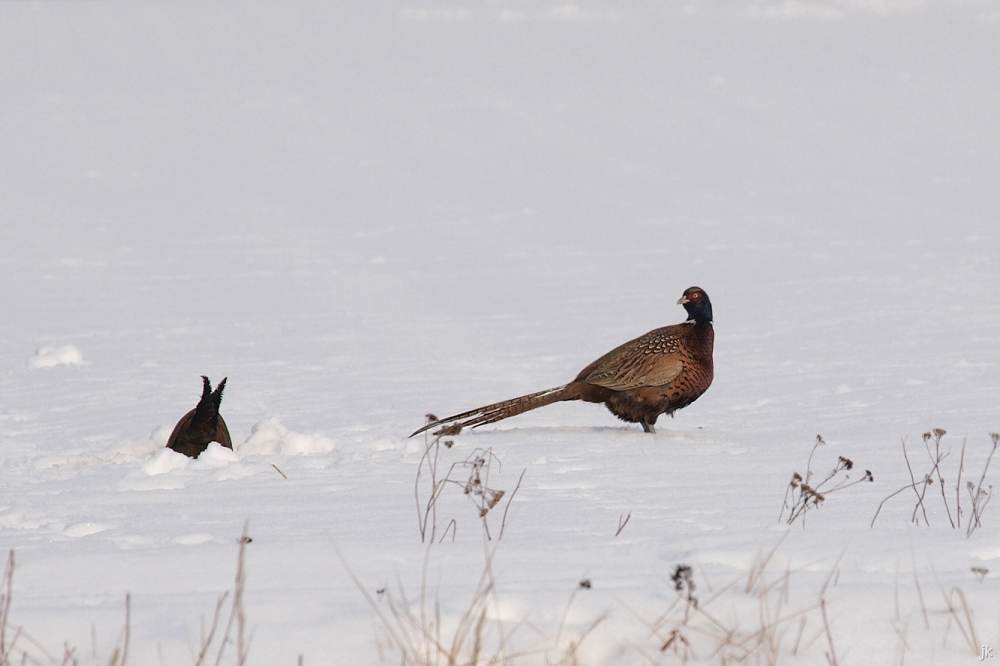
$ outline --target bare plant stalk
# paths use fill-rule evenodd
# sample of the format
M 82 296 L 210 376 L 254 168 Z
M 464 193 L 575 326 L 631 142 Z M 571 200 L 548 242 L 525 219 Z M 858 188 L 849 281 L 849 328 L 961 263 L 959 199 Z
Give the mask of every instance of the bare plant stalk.
M 967 527 L 967 537 L 971 537 L 972 532 L 977 528 L 981 526 L 981 517 L 987 503 L 992 496 L 992 484 L 988 488 L 988 492 L 982 489 L 989 466 L 1000 444 L 1000 433 L 990 433 L 992 444 L 992 448 L 988 456 L 978 483 L 975 488 L 975 492 L 972 492 L 971 481 L 968 485 L 973 499 L 972 516 Z
M 875 521 L 880 513 L 881 509 L 888 500 L 905 491 L 916 486 L 913 484 L 909 484 L 892 493 L 884 499 L 882 501 L 879 505 L 871 522 L 870 527 L 873 527 Z
M 441 537 L 437 543 L 442 543 L 447 536 L 450 530 L 452 535 L 453 542 L 457 533 L 457 522 L 455 519 L 451 519 L 446 525 Z
M 915 505 L 913 513 L 911 517 L 911 521 L 919 525 L 916 515 L 918 508 L 922 511 L 924 519 L 926 525 L 930 525 L 923 502 L 924 496 L 928 482 L 929 476 L 925 476 L 922 482 L 918 484 L 914 476 L 906 448 L 906 440 L 904 437 L 901 441 L 904 457 L 911 480 L 914 491 L 917 498 L 917 504 Z
M 494 573 L 492 567 L 492 562 L 495 554 L 495 550 L 490 550 L 487 544 L 487 539 L 483 543 L 485 558 L 484 575 L 488 580 L 488 591 L 494 607 L 494 615 L 496 619 L 496 627 L 498 638 L 498 654 L 502 659 L 502 663 L 506 663 L 506 638 L 502 620 L 502 614 L 500 610 L 500 605 Z M 486 607 L 484 603 L 482 622 L 485 618 Z M 481 630 L 476 632 L 477 642 L 481 634 Z
M 851 481 L 848 473 L 853 469 L 854 461 L 839 455 L 838 460 L 826 477 L 818 483 L 812 483 L 813 473 L 811 463 L 814 453 L 819 446 L 827 444 L 818 434 L 815 443 L 807 461 L 806 473 L 804 478 L 798 472 L 794 472 L 788 485 L 779 516 L 779 522 L 783 518 L 785 509 L 789 509 L 789 517 L 785 523 L 791 525 L 801 516 L 804 529 L 806 515 L 809 509 L 819 507 L 829 494 L 860 483 L 873 481 L 873 474 L 867 469 L 862 477 Z M 837 478 L 842 472 L 844 476 L 830 488 L 826 486 Z
M 432 525 L 430 538 L 433 542 L 436 529 L 436 496 L 438 489 L 436 476 L 440 437 L 436 436 L 429 443 L 425 434 L 425 450 L 419 461 L 414 486 L 414 490 L 418 516 L 418 524 L 422 542 L 427 542 L 427 528 L 429 519 Z M 422 470 L 426 464 L 430 478 L 430 496 L 426 503 L 422 505 L 420 497 L 420 481 Z
M 821 614 L 823 619 L 825 632 L 827 637 L 830 650 L 828 657 L 829 666 L 838 666 L 838 661 L 836 655 L 833 639 L 826 612 L 825 599 L 820 599 L 820 606 Z
M 222 607 L 229 595 L 228 591 L 222 594 L 217 602 L 209 631 L 205 635 L 203 626 L 202 628 L 203 634 L 200 649 L 195 662 L 195 666 L 203 666 L 209 649 L 213 643 L 215 634 L 217 630 L 222 611 Z
M 2 664 L 6 664 L 8 649 L 6 643 L 6 636 L 12 592 L 12 580 L 14 568 L 14 550 L 10 549 L 3 579 L 3 586 L 2 598 L 0 598 L 0 658 L 3 658 Z
M 525 468 L 520 475 L 517 483 L 514 489 L 511 493 L 506 504 L 502 517 L 500 532 L 497 540 L 502 540 L 504 532 L 507 514 L 514 496 L 520 487 L 523 477 L 526 472 Z
M 245 589 L 245 546 L 253 540 L 247 534 L 248 526 L 245 522 L 241 536 L 238 541 L 239 545 L 237 560 L 237 568 L 234 581 L 233 600 L 227 625 L 221 640 L 216 662 L 216 666 L 220 665 L 226 646 L 230 641 L 230 636 L 235 624 L 236 632 L 236 660 L 237 666 L 244 666 L 248 655 L 249 642 L 245 634 L 245 614 L 243 604 L 243 597 Z
M 961 502 L 961 477 L 964 470 L 964 459 L 966 448 L 967 438 L 963 438 L 963 442 L 961 452 L 959 466 L 955 488 L 956 496 L 956 509 L 957 527 L 961 529 L 961 519 L 962 515 Z
M 618 529 L 615 533 L 616 538 L 622 532 L 624 528 L 627 524 L 631 517 L 632 513 L 630 510 L 623 520 L 621 516 L 620 516 Z
M 131 608 L 130 593 L 127 593 L 125 602 L 126 612 L 123 645 L 121 663 L 120 661 L 121 666 L 126 666 L 130 641 L 130 630 Z
M 945 493 L 945 486 L 940 467 L 941 463 L 948 454 L 942 455 L 940 448 L 941 437 L 947 432 L 940 428 L 935 428 L 932 433 L 924 433 L 923 438 L 929 456 L 933 464 L 931 472 L 928 476 L 933 475 L 936 473 L 943 501 L 949 521 L 952 527 L 955 528 L 955 522 L 952 518 L 950 508 Z M 934 442 L 934 454 L 931 456 L 929 442 L 932 438 Z
M 930 627 L 929 616 L 918 574 L 914 563 L 913 577 L 918 598 L 921 608 L 925 630 L 929 631 Z
M 960 602 L 962 614 L 959 616 L 958 609 L 949 601 L 949 607 L 962 634 L 973 653 L 978 654 L 981 643 L 977 634 L 971 611 L 968 605 L 964 592 L 960 587 L 952 588 L 951 597 L 957 596 Z

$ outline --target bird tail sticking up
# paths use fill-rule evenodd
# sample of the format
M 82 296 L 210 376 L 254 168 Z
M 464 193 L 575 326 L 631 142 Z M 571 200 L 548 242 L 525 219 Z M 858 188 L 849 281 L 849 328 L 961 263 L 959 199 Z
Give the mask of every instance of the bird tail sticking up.
M 572 385 L 564 385 L 491 404 L 441 419 L 434 420 L 412 433 L 412 437 L 434 427 L 446 426 L 434 434 L 456 434 L 462 429 L 468 427 L 472 428 L 495 422 L 560 401 L 580 399 L 579 388 Z

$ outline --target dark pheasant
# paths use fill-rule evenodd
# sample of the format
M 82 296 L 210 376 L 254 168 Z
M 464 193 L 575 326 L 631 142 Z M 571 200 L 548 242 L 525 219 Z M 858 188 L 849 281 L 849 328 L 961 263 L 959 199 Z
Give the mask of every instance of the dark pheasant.
M 227 378 L 222 379 L 213 393 L 209 378 L 203 375 L 203 392 L 200 400 L 196 407 L 181 418 L 173 430 L 168 440 L 167 447 L 192 458 L 198 457 L 208 446 L 210 442 L 214 441 L 227 448 L 232 449 L 231 438 L 226 424 L 219 411 L 223 392 Z
M 412 436 L 441 425 L 446 433 L 453 434 L 464 428 L 493 423 L 555 402 L 578 400 L 603 404 L 622 421 L 641 424 L 645 432 L 655 432 L 654 425 L 659 415 L 670 414 L 692 403 L 708 389 L 714 377 L 713 360 L 714 335 L 712 309 L 708 295 L 700 287 L 689 287 L 678 301 L 689 315 L 683 323 L 656 329 L 614 349 L 587 366 L 568 384 L 489 405 L 433 421 L 414 432 Z

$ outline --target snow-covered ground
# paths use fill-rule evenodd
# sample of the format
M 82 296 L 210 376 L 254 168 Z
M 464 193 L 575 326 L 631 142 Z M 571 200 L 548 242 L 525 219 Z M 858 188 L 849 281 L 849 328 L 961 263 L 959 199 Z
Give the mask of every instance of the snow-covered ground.
M 418 0 L 411 3 L 231 3 L 0 2 L 0 548 L 16 558 L 6 643 L 46 664 L 72 645 L 80 664 L 107 664 L 130 610 L 129 664 L 192 664 L 220 595 L 234 587 L 239 536 L 247 523 L 244 599 L 252 664 L 399 664 L 379 611 L 399 637 L 419 633 L 395 625 L 404 591 L 414 617 L 449 643 L 463 612 L 485 608 L 484 638 L 504 627 L 503 652 L 522 664 L 557 663 L 597 619 L 578 654 L 584 664 L 679 663 L 716 663 L 756 663 L 809 664 L 841 664 L 970 664 L 1000 642 L 1000 508 L 987 504 L 982 527 L 965 537 L 971 509 L 964 482 L 978 482 L 1000 421 L 1000 4 L 882 0 L 661 3 Z M 441 415 L 563 383 L 597 356 L 641 332 L 684 319 L 676 298 L 695 283 L 712 295 L 716 320 L 716 381 L 703 398 L 647 435 L 591 404 L 559 404 L 462 435 L 440 454 L 438 474 L 482 449 L 493 453 L 488 485 L 507 494 L 487 517 L 491 543 L 461 487 L 443 489 L 436 536 L 455 519 L 442 544 L 421 544 L 414 487 L 426 439 L 405 439 L 429 410 Z M 163 449 L 171 427 L 198 400 L 202 375 L 229 379 L 223 406 L 236 451 L 213 447 L 194 462 Z M 804 473 L 817 433 L 824 437 L 811 462 L 820 478 L 844 455 L 875 480 L 840 490 L 791 528 L 778 519 L 792 472 Z M 967 440 L 962 481 L 963 530 L 950 527 L 937 481 L 925 499 L 930 527 L 912 525 L 913 491 L 879 502 L 911 482 L 899 441 L 905 439 L 916 478 L 931 470 L 920 433 L 945 428 L 943 474 L 952 512 L 962 442 Z M 679 601 L 671 577 L 679 563 L 692 566 L 698 607 Z M 490 595 L 474 598 L 484 568 L 495 583 Z M 1000 477 L 998 460 L 982 487 Z

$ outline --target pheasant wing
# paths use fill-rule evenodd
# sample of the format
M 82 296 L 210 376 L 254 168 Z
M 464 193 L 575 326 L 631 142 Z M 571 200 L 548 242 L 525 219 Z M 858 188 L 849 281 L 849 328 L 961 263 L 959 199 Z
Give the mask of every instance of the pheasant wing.
M 655 330 L 620 346 L 593 362 L 578 375 L 577 380 L 619 391 L 651 386 L 663 386 L 677 378 L 685 367 L 680 342 L 680 331 L 672 326 Z

